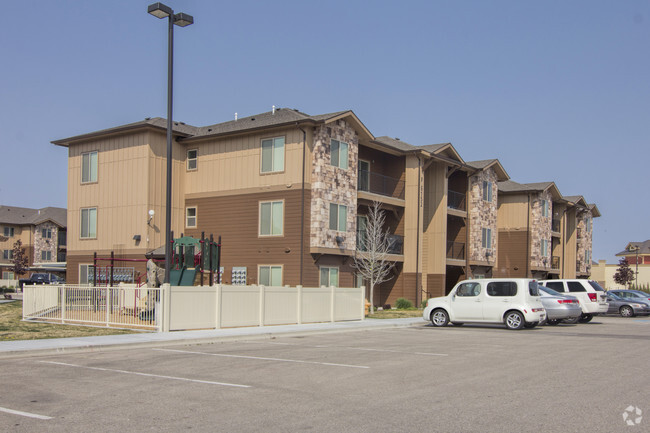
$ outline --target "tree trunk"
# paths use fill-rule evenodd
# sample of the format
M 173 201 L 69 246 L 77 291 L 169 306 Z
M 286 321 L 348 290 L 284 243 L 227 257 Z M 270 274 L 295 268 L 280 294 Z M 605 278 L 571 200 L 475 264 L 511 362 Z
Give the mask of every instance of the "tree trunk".
M 372 283 L 370 283 L 370 298 L 369 300 L 370 304 L 369 311 L 370 315 L 374 314 L 374 284 Z

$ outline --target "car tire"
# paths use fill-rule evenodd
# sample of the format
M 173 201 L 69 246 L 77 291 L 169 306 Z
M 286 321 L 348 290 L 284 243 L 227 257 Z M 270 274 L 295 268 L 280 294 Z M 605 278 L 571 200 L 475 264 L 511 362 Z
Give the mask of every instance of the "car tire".
M 525 324 L 524 317 L 520 312 L 516 311 L 510 311 L 505 314 L 504 319 L 504 323 L 508 329 L 515 330 L 519 330 L 523 328 Z
M 623 306 L 621 306 L 619 310 L 619 314 L 623 317 L 634 317 L 635 315 L 633 308 L 629 306 L 625 305 Z
M 457 326 L 462 326 L 465 324 L 462 322 L 452 322 L 452 325 Z
M 525 323 L 524 327 L 528 329 L 530 329 L 535 328 L 538 324 L 537 322 L 534 322 L 530 323 Z
M 555 326 L 559 324 L 560 322 L 560 320 L 558 319 L 550 319 L 546 321 L 546 324 L 550 326 Z
M 593 318 L 594 316 L 591 314 L 584 314 L 579 318 L 579 322 L 582 323 L 586 323 L 590 322 Z
M 449 318 L 448 314 L 444 309 L 438 308 L 432 312 L 430 317 L 431 319 L 432 324 L 437 327 L 442 327 L 446 326 L 449 322 Z
M 580 316 L 577 316 L 579 317 L 563 319 L 562 322 L 562 323 L 569 324 L 576 324 L 580 320 Z

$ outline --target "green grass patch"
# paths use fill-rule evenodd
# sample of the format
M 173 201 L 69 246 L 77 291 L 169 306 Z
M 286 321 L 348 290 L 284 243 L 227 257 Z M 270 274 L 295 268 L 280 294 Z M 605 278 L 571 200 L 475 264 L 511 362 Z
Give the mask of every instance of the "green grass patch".
M 366 315 L 366 318 L 379 319 L 409 318 L 413 318 L 422 317 L 422 309 L 410 308 L 408 309 L 395 309 L 376 311 L 371 315 Z

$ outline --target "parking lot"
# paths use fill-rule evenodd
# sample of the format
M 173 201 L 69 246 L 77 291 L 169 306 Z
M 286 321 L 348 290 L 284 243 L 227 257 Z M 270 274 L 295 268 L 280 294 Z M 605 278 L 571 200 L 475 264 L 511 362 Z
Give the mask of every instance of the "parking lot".
M 650 425 L 650 380 L 647 373 L 650 350 L 650 318 L 596 317 L 591 323 L 510 331 L 498 326 L 472 326 L 435 328 L 428 324 L 402 328 L 194 345 L 7 359 L 0 361 L 0 431 L 102 432 L 107 431 L 197 431 L 278 432 L 303 431 L 362 432 L 438 431 L 443 432 L 646 431 Z M 628 406 L 638 407 L 644 415 L 628 415 L 635 425 L 629 427 L 622 416 Z

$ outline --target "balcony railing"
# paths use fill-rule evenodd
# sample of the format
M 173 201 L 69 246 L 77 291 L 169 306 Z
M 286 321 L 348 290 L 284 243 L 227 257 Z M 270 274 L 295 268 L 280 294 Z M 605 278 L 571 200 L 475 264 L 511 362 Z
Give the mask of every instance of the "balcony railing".
M 455 191 L 449 190 L 448 193 L 448 205 L 447 203 L 448 208 L 464 211 L 466 210 L 466 195 Z
M 365 170 L 359 170 L 358 177 L 358 191 L 363 191 L 385 196 L 401 199 L 405 198 L 405 181 Z
M 577 262 L 576 265 L 576 270 L 577 272 L 581 272 L 582 270 L 581 262 Z
M 561 228 L 561 221 L 557 219 L 552 219 L 552 231 L 555 232 L 560 232 Z
M 465 260 L 465 244 L 463 243 L 448 241 L 447 244 L 447 252 L 446 257 L 450 259 L 461 260 Z
M 558 256 L 552 256 L 551 267 L 551 268 L 555 270 L 559 270 L 560 268 L 560 257 Z
M 397 235 L 387 235 L 388 241 L 388 253 L 392 254 L 403 255 L 403 248 L 404 240 L 403 236 Z M 357 230 L 357 244 L 356 246 L 358 251 L 367 251 L 367 250 L 364 244 L 367 235 L 365 230 Z

